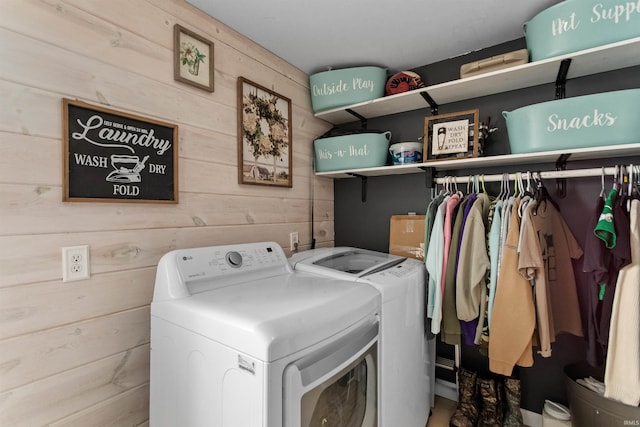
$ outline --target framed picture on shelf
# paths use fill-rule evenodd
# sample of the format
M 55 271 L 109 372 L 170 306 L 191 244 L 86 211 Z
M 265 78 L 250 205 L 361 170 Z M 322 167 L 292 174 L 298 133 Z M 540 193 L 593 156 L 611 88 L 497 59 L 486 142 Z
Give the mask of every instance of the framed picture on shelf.
M 479 113 L 478 109 L 470 110 L 440 115 L 425 117 L 424 140 L 424 155 L 425 161 L 444 160 L 474 157 L 478 157 L 478 143 Z
M 292 126 L 291 122 L 292 108 L 291 100 L 265 87 L 239 76 L 237 85 L 238 121 L 238 183 L 282 187 L 292 187 Z
M 213 43 L 176 23 L 174 26 L 174 79 L 210 92 L 214 92 L 214 47 Z

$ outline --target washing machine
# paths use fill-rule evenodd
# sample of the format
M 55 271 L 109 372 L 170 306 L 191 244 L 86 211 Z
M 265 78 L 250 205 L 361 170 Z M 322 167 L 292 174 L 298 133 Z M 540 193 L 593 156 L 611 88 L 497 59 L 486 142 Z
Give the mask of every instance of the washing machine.
M 151 310 L 150 427 L 202 426 L 231 427 L 287 427 L 336 426 L 375 427 L 379 425 L 378 398 L 379 323 L 382 295 L 367 284 L 348 286 L 342 282 L 302 272 L 293 271 L 281 247 L 272 242 L 257 243 L 176 250 L 163 255 L 158 265 Z
M 425 333 L 425 281 L 426 273 L 424 264 L 416 259 L 406 258 L 379 252 L 349 247 L 315 249 L 294 254 L 289 261 L 297 272 L 305 272 L 354 284 L 366 283 L 379 291 L 382 297 L 381 330 L 380 338 L 381 356 L 379 363 L 381 427 L 424 427 L 434 403 L 435 381 L 435 340 Z

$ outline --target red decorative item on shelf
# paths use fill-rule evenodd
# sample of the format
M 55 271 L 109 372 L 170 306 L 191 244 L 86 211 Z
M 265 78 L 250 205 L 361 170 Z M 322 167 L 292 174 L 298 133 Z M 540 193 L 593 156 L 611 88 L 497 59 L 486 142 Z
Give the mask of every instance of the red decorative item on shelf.
M 417 73 L 409 71 L 403 71 L 392 76 L 388 79 L 385 88 L 385 94 L 390 95 L 405 92 L 424 87 L 425 85 L 420 77 Z

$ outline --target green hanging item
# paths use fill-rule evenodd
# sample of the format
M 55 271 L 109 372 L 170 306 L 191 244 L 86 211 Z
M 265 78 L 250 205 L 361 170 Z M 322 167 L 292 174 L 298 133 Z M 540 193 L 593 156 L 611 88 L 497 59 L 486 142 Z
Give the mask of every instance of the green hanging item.
M 603 302 L 604 298 L 606 290 L 606 283 L 601 283 L 599 286 L 599 300 Z
M 617 189 L 613 188 L 609 193 L 605 202 L 605 205 L 594 230 L 594 234 L 603 241 L 607 249 L 613 249 L 616 244 L 616 236 L 613 215 L 613 206 L 617 197 Z

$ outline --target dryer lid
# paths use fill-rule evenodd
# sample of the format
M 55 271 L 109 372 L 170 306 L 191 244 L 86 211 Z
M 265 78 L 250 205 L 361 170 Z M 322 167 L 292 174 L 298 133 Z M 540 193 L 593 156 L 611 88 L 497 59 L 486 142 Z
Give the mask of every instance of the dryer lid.
M 333 270 L 335 277 L 339 277 L 346 278 L 350 277 L 354 279 L 367 276 L 388 269 L 401 263 L 406 260 L 406 258 L 394 255 L 357 248 L 349 247 L 340 247 L 336 248 L 326 248 L 309 251 L 294 255 L 289 259 L 297 270 L 302 271 L 315 272 L 325 274 L 330 274 Z

